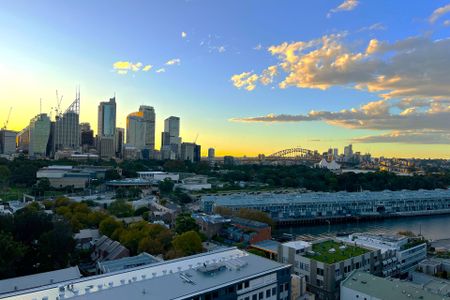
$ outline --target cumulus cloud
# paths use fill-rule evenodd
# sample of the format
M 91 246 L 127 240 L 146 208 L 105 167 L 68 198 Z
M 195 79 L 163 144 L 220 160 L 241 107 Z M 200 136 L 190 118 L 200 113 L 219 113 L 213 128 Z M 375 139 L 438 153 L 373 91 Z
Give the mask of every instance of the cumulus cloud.
M 179 58 L 176 58 L 172 59 L 166 62 L 165 64 L 169 66 L 172 65 L 179 65 L 181 64 L 181 60 Z
M 405 97 L 447 97 L 450 93 L 450 77 L 448 73 L 450 66 L 450 39 L 433 40 L 423 36 L 412 37 L 391 43 L 372 39 L 362 51 L 352 51 L 344 41 L 345 34 L 333 34 L 309 41 L 285 42 L 268 48 L 269 53 L 278 59 L 278 63 L 274 65 L 278 68 L 277 78 L 280 79 L 278 86 L 283 89 L 289 87 L 327 89 L 333 86 L 346 86 L 378 93 L 384 98 Z M 245 89 L 245 82 L 237 81 L 236 87 Z M 253 73 L 258 77 L 263 75 L 263 70 L 261 74 Z
M 338 7 L 331 9 L 327 15 L 327 17 L 332 17 L 330 16 L 334 13 L 345 11 L 350 11 L 354 9 L 359 5 L 359 1 L 357 0 L 345 0 L 345 1 L 341 3 Z
M 366 136 L 352 139 L 352 143 L 393 143 L 416 144 L 450 144 L 450 133 L 446 131 L 434 131 L 425 130 L 421 131 L 394 131 L 386 134 Z
M 434 23 L 440 18 L 444 15 L 450 12 L 450 4 L 447 4 L 447 5 L 437 8 L 431 15 L 429 18 L 429 22 L 432 23 Z
M 164 73 L 166 71 L 165 68 L 160 68 L 156 70 L 156 73 Z
M 181 36 L 183 39 L 187 37 L 187 33 L 183 31 L 182 33 L 181 31 Z
M 236 87 L 239 88 L 243 88 L 249 91 L 251 91 L 256 88 L 256 82 L 258 81 L 259 77 L 258 75 L 254 74 L 251 72 L 242 72 L 244 73 L 233 75 L 231 78 L 231 80 Z
M 134 63 L 129 61 L 118 61 L 114 63 L 113 64 L 113 68 L 116 73 L 121 75 L 125 75 L 126 74 L 130 71 L 136 72 L 140 71 L 143 65 L 141 62 Z

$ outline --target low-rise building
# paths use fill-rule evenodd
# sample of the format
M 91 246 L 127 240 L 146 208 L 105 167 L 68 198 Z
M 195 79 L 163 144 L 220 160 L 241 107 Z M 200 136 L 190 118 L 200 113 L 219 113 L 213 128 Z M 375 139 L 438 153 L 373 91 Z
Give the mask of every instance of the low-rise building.
M 96 240 L 94 245 L 94 249 L 91 255 L 92 261 L 96 262 L 103 261 L 114 260 L 125 257 L 129 257 L 130 254 L 128 249 L 118 242 L 113 240 L 106 236 L 103 236 Z
M 78 248 L 86 249 L 90 248 L 93 244 L 100 236 L 99 230 L 97 229 L 81 229 L 80 232 L 74 235 L 74 239 L 76 243 Z
M 52 166 L 45 167 L 38 170 L 36 174 L 37 179 L 46 178 L 49 180 L 50 184 L 53 188 L 58 188 L 71 187 L 79 189 L 85 188 L 89 183 L 91 179 L 99 179 L 104 178 L 107 168 L 100 168 L 93 166 L 78 166 L 76 167 L 72 166 L 54 165 L 50 165 Z
M 3 300 L 36 299 L 54 300 L 59 299 L 99 300 L 104 299 L 112 300 L 133 299 L 180 300 L 213 300 L 262 300 L 288 300 L 291 296 L 291 285 L 290 266 L 266 259 L 235 248 L 228 248 L 182 258 L 89 277 L 44 286 L 40 288 L 6 294 Z
M 381 278 L 365 272 L 359 271 L 353 271 L 346 279 L 341 282 L 340 295 L 340 299 L 358 299 L 375 300 L 384 299 L 407 300 L 415 299 L 434 300 L 449 300 L 450 297 L 436 294 L 423 289 L 420 285 L 417 285 L 410 282 Z
M 223 216 L 219 215 L 210 215 L 204 214 L 198 213 L 200 214 L 192 214 L 192 216 L 196 222 L 199 226 L 202 233 L 205 234 L 208 239 L 210 239 L 216 235 L 218 235 L 223 228 L 225 224 L 229 224 L 232 220 L 228 218 L 224 218 Z
M 209 189 L 212 187 L 210 183 L 208 183 L 207 178 L 208 180 L 207 176 L 197 175 L 195 176 L 189 177 L 181 180 L 181 183 L 175 185 L 175 188 L 178 188 L 189 191 L 199 191 Z
M 166 179 L 169 179 L 173 181 L 178 181 L 179 179 L 179 174 L 166 172 L 158 171 L 146 171 L 144 172 L 137 172 L 139 178 L 143 180 L 151 181 L 152 182 L 157 183 Z
M 354 270 L 361 269 L 376 274 L 381 274 L 381 253 L 379 249 L 374 249 L 348 244 L 341 241 L 330 239 L 324 239 L 311 242 L 297 241 L 290 242 L 280 245 L 278 258 L 280 262 L 293 264 L 293 273 L 300 276 L 305 276 L 308 291 L 314 293 L 318 299 L 323 299 L 330 300 L 339 299 L 339 284 L 344 279 Z
M 416 267 L 418 263 L 425 259 L 427 255 L 427 247 L 426 242 L 419 238 L 412 238 L 401 235 L 381 235 L 366 233 L 356 233 L 350 235 L 347 237 L 340 237 L 338 239 L 348 243 L 353 243 L 357 245 L 379 249 L 382 255 L 383 276 L 396 276 L 404 274 Z

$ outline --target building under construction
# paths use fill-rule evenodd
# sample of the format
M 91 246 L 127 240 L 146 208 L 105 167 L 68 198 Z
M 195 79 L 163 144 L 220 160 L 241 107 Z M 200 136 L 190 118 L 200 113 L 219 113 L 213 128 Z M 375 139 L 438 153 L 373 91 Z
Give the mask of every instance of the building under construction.
M 79 121 L 80 109 L 80 93 L 81 92 L 77 91 L 75 100 L 73 102 L 63 114 L 57 114 L 54 124 L 53 134 L 53 155 L 58 151 L 68 150 L 75 151 L 79 151 L 81 143 L 80 142 L 80 125 Z

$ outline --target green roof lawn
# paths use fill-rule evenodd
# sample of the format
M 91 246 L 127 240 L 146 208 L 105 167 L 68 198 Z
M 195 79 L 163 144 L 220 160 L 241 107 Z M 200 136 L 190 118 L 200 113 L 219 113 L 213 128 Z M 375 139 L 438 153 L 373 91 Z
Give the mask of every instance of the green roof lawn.
M 312 249 L 315 253 L 315 255 L 306 254 L 305 257 L 319 261 L 324 263 L 331 264 L 345 260 L 354 257 L 359 256 L 365 253 L 369 252 L 369 250 L 356 246 L 351 246 L 345 243 L 346 249 L 342 250 L 338 248 L 345 244 L 340 243 L 330 240 L 332 241 L 327 241 L 315 244 L 312 245 Z M 334 253 L 330 253 L 329 250 L 332 248 L 336 249 Z

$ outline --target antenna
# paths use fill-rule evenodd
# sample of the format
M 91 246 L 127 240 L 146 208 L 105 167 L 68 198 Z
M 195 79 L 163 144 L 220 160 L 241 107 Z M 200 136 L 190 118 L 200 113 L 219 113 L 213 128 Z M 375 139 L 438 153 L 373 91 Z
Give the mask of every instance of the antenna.
M 2 130 L 6 130 L 8 125 L 12 109 L 12 107 L 10 107 L 7 118 L 4 123 L 4 127 L 3 125 Z

